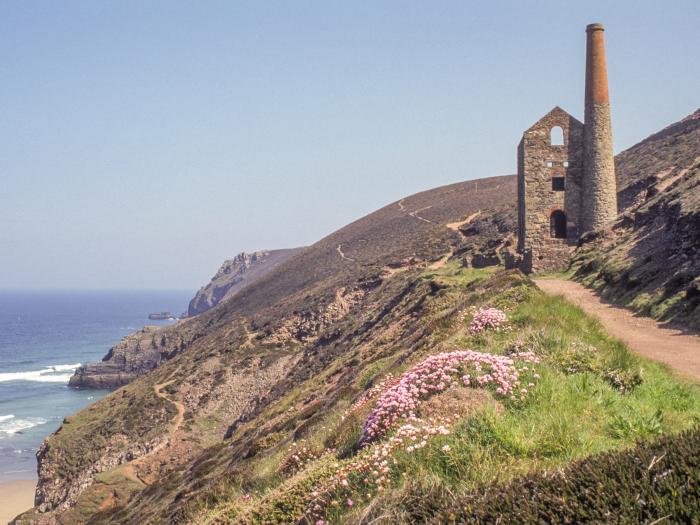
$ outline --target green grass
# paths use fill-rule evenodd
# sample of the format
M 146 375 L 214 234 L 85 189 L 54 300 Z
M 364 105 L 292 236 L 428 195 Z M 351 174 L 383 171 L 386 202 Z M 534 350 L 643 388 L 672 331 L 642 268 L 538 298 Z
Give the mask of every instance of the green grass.
M 564 270 L 544 270 L 534 273 L 533 276 L 539 279 L 567 279 L 571 278 L 574 274 L 574 270 L 571 268 Z
M 435 281 L 450 286 L 461 287 L 488 277 L 492 275 L 501 268 L 497 266 L 482 268 L 464 268 L 459 261 L 449 261 L 441 268 L 433 270 L 427 270 L 422 273 L 422 278 Z
M 402 499 L 403 490 L 421 483 L 444 495 L 473 491 L 493 483 L 503 483 L 530 471 L 556 467 L 573 460 L 608 450 L 631 447 L 638 439 L 650 439 L 665 433 L 682 431 L 700 423 L 700 392 L 698 388 L 675 377 L 663 366 L 634 356 L 623 344 L 607 335 L 598 322 L 565 300 L 535 293 L 510 315 L 515 327 L 509 336 L 491 334 L 473 341 L 480 351 L 500 353 L 518 339 L 525 339 L 544 360 L 537 368 L 542 377 L 523 405 L 508 406 L 500 413 L 489 407 L 456 425 L 450 435 L 433 440 L 427 447 L 411 454 L 398 453 L 394 492 L 385 497 L 379 507 L 390 507 Z M 559 370 L 555 358 L 577 341 L 596 347 L 598 369 L 643 370 L 644 382 L 629 393 L 621 393 L 595 371 L 567 374 Z M 442 451 L 447 444 L 450 451 Z
M 499 273 L 466 270 L 453 265 L 421 276 L 447 285 L 432 307 L 444 312 L 452 308 L 451 317 L 443 318 L 438 327 L 443 336 L 432 349 L 432 353 L 448 348 L 467 348 L 501 355 L 510 351 L 533 351 L 542 359 L 536 368 L 541 377 L 524 402 L 516 404 L 506 400 L 487 405 L 455 424 L 450 435 L 432 439 L 428 446 L 412 453 L 397 452 L 391 489 L 370 500 L 363 494 L 353 494 L 356 507 L 331 509 L 327 516 L 334 523 L 365 523 L 373 516 L 385 516 L 379 523 L 402 523 L 402 509 L 415 491 L 432 494 L 436 501 L 426 504 L 427 514 L 452 503 L 457 494 L 469 493 L 494 483 L 504 483 L 529 472 L 555 468 L 577 459 L 607 451 L 632 447 L 639 440 L 651 440 L 662 434 L 675 433 L 700 423 L 700 388 L 674 376 L 666 367 L 637 357 L 604 331 L 600 323 L 564 299 L 545 295 L 524 280 Z M 278 449 L 258 462 L 250 486 L 263 508 L 285 508 L 285 519 L 290 519 L 301 508 L 298 499 L 305 496 L 297 487 L 310 488 L 310 478 L 323 485 L 323 477 L 331 474 L 326 459 L 321 470 L 315 461 L 288 481 L 274 471 L 285 455 Z M 341 465 L 357 453 L 357 443 L 366 414 L 351 418 L 340 417 L 353 399 L 347 399 L 326 412 L 324 417 L 307 432 L 307 442 L 317 447 L 331 446 L 337 449 L 331 459 Z M 471 337 L 466 330 L 467 322 L 458 317 L 465 305 L 480 305 L 499 306 L 507 311 L 513 330 Z M 357 376 L 356 385 L 362 390 L 389 371 L 398 374 L 427 355 L 422 351 L 398 364 L 388 358 L 370 362 Z M 242 511 L 242 522 L 267 523 L 258 512 Z M 610 379 L 611 375 L 630 383 L 626 391 Z M 237 508 L 237 497 L 233 497 L 227 508 Z M 290 482 L 296 488 L 290 492 L 284 489 Z M 641 385 L 629 379 L 642 377 Z

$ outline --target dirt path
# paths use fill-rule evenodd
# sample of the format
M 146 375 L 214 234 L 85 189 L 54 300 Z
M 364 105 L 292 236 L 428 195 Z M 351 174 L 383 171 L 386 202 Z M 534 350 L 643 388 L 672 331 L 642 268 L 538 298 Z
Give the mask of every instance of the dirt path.
M 346 256 L 344 253 L 342 249 L 342 243 L 337 245 L 336 249 L 338 253 L 342 259 L 351 262 L 355 262 L 355 260 Z
M 598 318 L 609 333 L 627 344 L 631 350 L 640 355 L 666 364 L 681 374 L 700 381 L 700 336 L 685 333 L 679 330 L 667 328 L 649 317 L 637 317 L 627 309 L 609 304 L 600 299 L 593 291 L 576 282 L 557 279 L 535 279 L 536 284 L 544 291 L 553 295 L 561 295 L 581 308 L 589 314 Z
M 417 214 L 428 209 L 432 208 L 432 205 L 429 205 L 409 213 L 410 216 L 427 223 L 431 224 L 435 224 L 434 222 L 419 215 Z
M 171 423 L 171 428 L 168 433 L 172 435 L 175 432 L 182 426 L 184 419 L 185 408 L 183 403 L 173 399 L 163 392 L 164 388 L 173 383 L 176 379 L 172 379 L 163 383 L 154 385 L 154 391 L 157 396 L 175 405 L 178 413 Z M 153 453 L 162 448 L 165 442 L 161 440 L 161 443 L 150 452 Z
M 479 210 L 474 213 L 470 215 L 465 219 L 461 221 L 446 224 L 447 228 L 457 232 L 461 233 L 459 228 L 462 226 L 470 223 L 477 217 L 481 214 L 481 210 Z
M 481 210 L 479 210 L 470 215 L 465 219 L 461 221 L 446 224 L 447 228 L 456 232 L 464 239 L 465 235 L 461 232 L 460 227 L 470 223 L 481 214 Z M 450 258 L 454 255 L 456 246 L 452 245 L 447 253 L 441 258 L 430 265 L 429 264 L 429 269 L 436 270 L 444 267 Z
M 451 248 L 449 252 L 444 255 L 443 257 L 429 265 L 429 269 L 434 270 L 440 269 L 446 265 L 448 261 L 454 254 L 454 248 Z
M 177 414 L 170 423 L 170 427 L 165 438 L 161 440 L 155 447 L 142 456 L 138 458 L 123 464 L 117 468 L 117 472 L 121 473 L 124 477 L 140 484 L 147 485 L 153 481 L 141 476 L 139 470 L 145 463 L 162 449 L 169 443 L 169 437 L 179 430 L 184 421 L 185 406 L 181 402 L 173 399 L 162 391 L 176 380 L 174 378 L 163 383 L 155 384 L 153 388 L 155 394 L 159 397 L 173 404 L 177 410 Z

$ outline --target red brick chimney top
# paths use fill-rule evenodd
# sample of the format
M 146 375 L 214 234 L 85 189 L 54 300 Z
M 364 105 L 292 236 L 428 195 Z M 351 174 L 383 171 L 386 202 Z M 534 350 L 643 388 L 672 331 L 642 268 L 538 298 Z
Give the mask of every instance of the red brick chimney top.
M 607 72 L 604 39 L 604 29 L 602 24 L 597 23 L 587 25 L 586 81 L 585 86 L 585 105 L 594 104 L 609 103 Z

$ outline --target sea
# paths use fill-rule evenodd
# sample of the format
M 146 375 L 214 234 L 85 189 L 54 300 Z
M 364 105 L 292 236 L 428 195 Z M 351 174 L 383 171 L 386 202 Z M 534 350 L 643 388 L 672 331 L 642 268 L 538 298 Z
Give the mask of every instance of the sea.
M 64 417 L 76 412 L 106 395 L 109 391 L 71 388 L 67 383 L 75 369 L 83 363 L 99 361 L 122 337 L 147 325 L 162 325 L 174 322 L 148 320 L 148 313 L 170 311 L 176 316 L 186 310 L 193 291 L 0 291 L 0 481 L 36 478 L 36 451 L 43 439 L 59 428 Z

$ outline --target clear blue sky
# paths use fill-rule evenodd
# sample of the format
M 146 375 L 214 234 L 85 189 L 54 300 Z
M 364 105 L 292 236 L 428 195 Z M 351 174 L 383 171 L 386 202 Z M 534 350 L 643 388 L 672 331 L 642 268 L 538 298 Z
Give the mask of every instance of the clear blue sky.
M 0 287 L 195 288 L 209 279 L 223 259 L 243 250 L 285 247 L 311 243 L 351 221 L 405 195 L 450 182 L 515 172 L 515 148 L 522 132 L 556 104 L 582 119 L 585 24 L 605 23 L 616 152 L 700 107 L 699 31 L 700 1 L 663 2 L 468 1 L 443 2 L 379 1 L 180 2 L 176 1 L 0 1 L 0 8 Z

